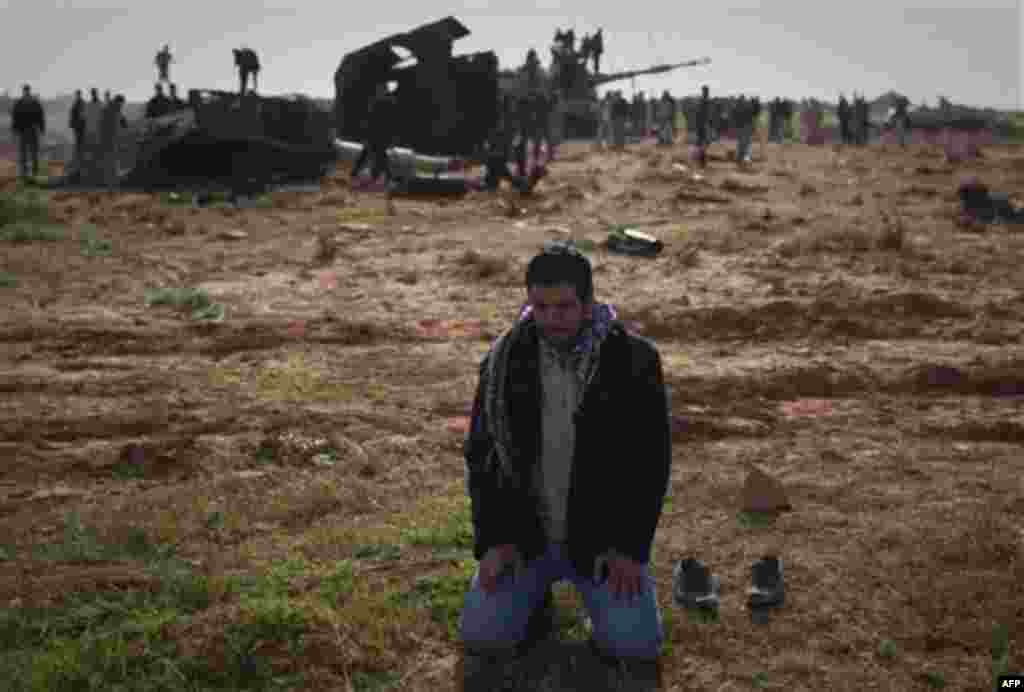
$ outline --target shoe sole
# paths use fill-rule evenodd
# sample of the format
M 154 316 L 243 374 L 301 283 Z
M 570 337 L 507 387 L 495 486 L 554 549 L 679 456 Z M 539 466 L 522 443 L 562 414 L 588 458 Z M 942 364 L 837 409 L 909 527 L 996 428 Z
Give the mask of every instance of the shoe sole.
M 781 592 L 773 595 L 753 594 L 748 595 L 748 608 L 755 609 L 774 608 L 784 605 L 785 599 L 785 593 Z
M 674 600 L 677 606 L 693 610 L 718 610 L 720 602 L 719 594 L 720 586 L 720 579 L 716 576 L 711 576 L 711 593 L 707 595 L 695 596 L 689 596 L 674 594 Z

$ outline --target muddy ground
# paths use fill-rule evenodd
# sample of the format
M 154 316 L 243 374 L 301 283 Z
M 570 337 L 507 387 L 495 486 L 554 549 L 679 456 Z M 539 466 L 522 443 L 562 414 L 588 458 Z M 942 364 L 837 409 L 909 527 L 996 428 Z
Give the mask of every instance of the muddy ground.
M 612 224 L 630 224 L 665 241 L 663 254 L 648 260 L 591 249 L 597 296 L 660 349 L 670 392 L 674 431 L 672 486 L 655 540 L 653 566 L 665 619 L 664 690 L 989 689 L 994 669 L 1024 670 L 1024 560 L 1024 352 L 1024 227 L 957 225 L 955 186 L 968 173 L 1007 193 L 1024 189 L 1024 146 L 992 145 L 981 160 L 949 165 L 938 148 L 756 146 L 752 168 L 739 172 L 720 142 L 699 178 L 679 148 L 639 144 L 622 153 L 599 153 L 586 143 L 569 143 L 532 199 L 474 193 L 462 200 L 387 200 L 380 193 L 352 193 L 342 172 L 314 191 L 278 192 L 252 208 L 193 207 L 142 194 L 51 193 L 50 208 L 67 230 L 64 239 L 0 245 L 7 283 L 0 291 L 0 638 L 10 650 L 0 670 L 32 689 L 58 689 L 54 681 L 99 680 L 97 689 L 161 689 L 449 689 L 457 650 L 451 627 L 471 568 L 460 450 L 479 359 L 523 303 L 525 263 L 546 238 L 601 242 Z M 694 622 L 671 604 L 671 565 L 688 554 L 704 560 L 723 582 L 718 623 Z M 765 626 L 752 625 L 744 608 L 751 563 L 769 550 L 783 556 L 788 604 Z M 768 520 L 740 513 L 740 490 L 752 464 L 782 480 L 794 510 Z M 147 290 L 198 287 L 226 309 L 219 322 L 146 301 Z M 559 592 L 566 638 L 581 637 L 577 599 L 569 588 Z M 89 224 L 110 251 L 89 253 L 77 230 Z M 158 598 L 173 580 L 200 595 Z M 121 622 L 120 649 L 96 647 Z

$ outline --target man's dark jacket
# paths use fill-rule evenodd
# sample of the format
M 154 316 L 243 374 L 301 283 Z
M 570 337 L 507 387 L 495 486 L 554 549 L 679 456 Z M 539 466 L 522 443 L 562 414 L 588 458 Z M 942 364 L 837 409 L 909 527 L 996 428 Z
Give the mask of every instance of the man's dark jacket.
M 11 112 L 12 119 L 11 126 L 14 131 L 21 135 L 32 135 L 45 132 L 45 115 L 41 104 L 36 98 L 23 96 L 16 101 Z
M 77 98 L 74 102 L 69 115 L 69 126 L 72 131 L 78 134 L 84 132 L 86 126 L 85 113 L 85 101 Z
M 575 444 L 567 509 L 567 543 L 571 562 L 579 575 L 593 574 L 595 558 L 611 549 L 640 563 L 648 564 L 653 536 L 659 520 L 672 464 L 668 399 L 659 355 L 652 343 L 628 332 L 616 321 L 601 349 L 599 366 L 575 418 Z M 475 536 L 474 556 L 479 560 L 495 545 L 514 544 L 527 562 L 543 554 L 547 541 L 532 478 L 541 453 L 541 388 L 537 326 L 532 321 L 526 325 L 519 341 L 510 348 L 506 393 L 511 441 L 509 459 L 521 482 L 501 482 L 496 472 L 485 467 L 494 443 L 487 431 L 483 402 L 490 354 L 483 359 L 471 422 L 464 449 Z

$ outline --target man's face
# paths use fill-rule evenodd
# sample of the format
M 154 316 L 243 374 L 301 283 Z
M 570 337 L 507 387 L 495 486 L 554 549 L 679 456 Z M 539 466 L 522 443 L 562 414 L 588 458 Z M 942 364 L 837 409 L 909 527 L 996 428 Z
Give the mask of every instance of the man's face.
M 528 299 L 533 308 L 533 313 L 544 337 L 552 343 L 563 345 L 568 343 L 576 337 L 590 306 L 581 303 L 574 286 L 567 283 L 551 286 L 533 286 L 528 288 Z

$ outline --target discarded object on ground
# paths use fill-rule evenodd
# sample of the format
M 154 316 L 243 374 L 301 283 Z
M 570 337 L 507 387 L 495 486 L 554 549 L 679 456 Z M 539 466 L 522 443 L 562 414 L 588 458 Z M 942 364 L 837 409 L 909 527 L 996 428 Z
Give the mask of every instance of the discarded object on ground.
M 388 150 L 389 167 L 394 178 L 407 178 L 419 175 L 429 175 L 438 176 L 442 174 L 464 170 L 466 166 L 465 162 L 455 157 L 439 156 L 430 156 L 419 154 L 408 148 L 402 147 L 393 147 Z M 357 142 L 340 139 L 335 139 L 334 148 L 339 160 L 345 163 L 354 164 L 363 151 L 363 145 Z
M 962 182 L 959 186 L 957 191 L 961 202 L 961 213 L 965 220 L 988 223 L 999 221 L 1014 223 L 1024 223 L 1024 208 L 1014 204 L 1008 195 L 1000 193 L 992 193 L 986 185 L 976 178 L 972 177 Z
M 752 467 L 749 471 L 742 490 L 742 508 L 743 512 L 766 513 L 785 511 L 791 509 L 791 505 L 780 481 L 756 467 Z
M 766 555 L 751 566 L 751 586 L 748 590 L 748 607 L 752 621 L 756 624 L 767 624 L 770 620 L 772 611 L 785 603 L 785 585 L 782 559 L 773 555 Z
M 606 249 L 612 252 L 636 256 L 653 257 L 658 255 L 664 248 L 663 242 L 652 236 L 627 227 L 617 227 L 610 232 L 605 244 Z
M 691 556 L 678 561 L 673 570 L 673 595 L 676 606 L 699 611 L 717 611 L 719 606 L 720 581 L 717 575 L 712 575 L 709 569 L 699 560 Z

